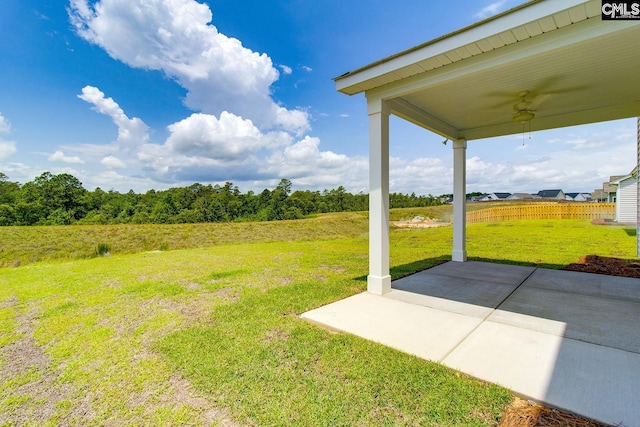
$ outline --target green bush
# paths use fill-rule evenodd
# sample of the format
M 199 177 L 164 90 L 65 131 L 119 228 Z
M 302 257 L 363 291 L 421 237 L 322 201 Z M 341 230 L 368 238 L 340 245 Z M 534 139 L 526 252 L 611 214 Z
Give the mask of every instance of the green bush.
M 109 256 L 110 254 L 110 247 L 108 244 L 104 243 L 98 243 L 96 247 L 95 254 L 97 256 Z

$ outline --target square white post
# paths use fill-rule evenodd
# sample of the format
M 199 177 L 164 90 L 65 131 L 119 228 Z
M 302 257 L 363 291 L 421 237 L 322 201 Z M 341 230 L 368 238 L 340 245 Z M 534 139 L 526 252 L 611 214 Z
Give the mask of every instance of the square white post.
M 454 163 L 454 185 L 453 208 L 453 242 L 452 261 L 463 262 L 467 260 L 466 247 L 466 158 L 467 140 L 453 140 Z
M 368 292 L 379 296 L 391 291 L 391 279 L 389 267 L 389 121 L 390 109 L 387 103 L 380 99 L 367 99 L 369 122 L 369 223 L 369 273 L 367 281 Z

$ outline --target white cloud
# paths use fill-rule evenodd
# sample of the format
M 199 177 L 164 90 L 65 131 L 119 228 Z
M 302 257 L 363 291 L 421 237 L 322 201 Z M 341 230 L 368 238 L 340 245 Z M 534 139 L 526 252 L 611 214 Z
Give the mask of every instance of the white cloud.
M 127 167 L 126 163 L 120 159 L 114 156 L 105 156 L 100 162 L 102 165 L 110 169 L 123 169 Z
M 390 158 L 390 192 L 395 192 L 423 194 L 435 194 L 452 193 L 453 172 L 450 165 L 445 164 L 441 159 L 424 157 L 410 160 L 395 157 Z
M 281 178 L 291 179 L 294 184 L 313 188 L 324 187 L 351 186 L 360 189 L 365 185 L 366 188 L 368 163 L 366 158 L 360 157 L 350 157 L 330 151 L 323 151 L 319 149 L 320 140 L 315 137 L 305 136 L 303 139 L 280 150 L 273 152 L 266 160 L 260 171 L 266 175 Z
M 243 119 L 225 111 L 221 114 L 219 119 L 212 115 L 196 113 L 187 118 L 168 127 L 171 134 L 166 142 L 166 147 L 172 152 L 186 156 L 206 158 L 227 161 L 237 161 L 254 154 L 263 147 L 265 143 L 261 131 L 249 120 Z
M 15 142 L 3 140 L 0 136 L 0 160 L 6 159 L 16 153 L 17 151 Z M 0 134 L 9 134 L 11 131 L 11 126 L 8 120 L 0 113 Z
M 71 0 L 69 11 L 71 21 L 81 37 L 103 48 L 112 57 L 136 68 L 160 70 L 175 80 L 188 91 L 184 103 L 192 109 L 219 116 L 224 110 L 249 119 L 262 128 L 282 127 L 288 131 L 303 132 L 310 128 L 306 113 L 295 110 L 288 110 L 276 104 L 271 97 L 271 85 L 280 77 L 269 56 L 252 51 L 244 47 L 240 41 L 218 32 L 215 26 L 211 25 L 212 13 L 208 6 L 193 0 L 101 0 L 91 6 L 87 0 Z
M 161 190 L 159 189 L 164 189 L 158 186 L 158 182 L 146 177 L 142 177 L 132 176 L 128 174 L 121 174 L 114 171 L 110 170 L 94 174 L 84 178 L 83 182 L 90 179 L 92 186 L 96 187 L 100 187 L 104 189 L 113 189 L 124 192 L 130 189 L 141 193 L 146 191 L 151 188 Z M 89 188 L 86 184 L 84 188 Z M 162 187 L 168 187 L 167 185 Z
M 302 69 L 307 72 L 311 72 L 313 71 L 311 67 L 307 66 L 302 66 Z
M 292 70 L 293 71 L 291 67 L 282 64 L 278 66 L 282 69 L 282 70 L 285 75 L 289 75 L 292 74 Z
M 0 113 L 0 134 L 2 133 L 6 134 L 10 133 L 11 129 L 11 126 L 9 121 Z
M 483 19 L 496 14 L 500 12 L 504 9 L 505 4 L 507 4 L 508 0 L 498 0 L 485 7 L 477 13 L 475 15 L 476 18 Z
M 105 94 L 97 88 L 92 86 L 86 86 L 82 89 L 82 93 L 77 97 L 93 105 L 94 110 L 111 118 L 118 128 L 118 137 L 117 142 L 124 147 L 135 147 L 148 142 L 148 126 L 140 119 L 135 117 L 130 119 L 112 98 L 105 98 Z
M 16 147 L 15 142 L 10 141 L 6 141 L 0 140 L 0 160 L 5 159 L 16 153 Z
M 66 156 L 63 151 L 58 150 L 51 154 L 48 158 L 49 161 L 61 162 L 73 164 L 84 164 L 85 162 L 77 156 Z

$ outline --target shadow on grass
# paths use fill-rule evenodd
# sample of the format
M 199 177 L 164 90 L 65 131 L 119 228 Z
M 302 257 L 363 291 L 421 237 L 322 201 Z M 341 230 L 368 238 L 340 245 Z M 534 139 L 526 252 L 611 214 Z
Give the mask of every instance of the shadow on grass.
M 442 255 L 438 257 L 427 258 L 409 263 L 390 267 L 390 273 L 392 277 L 392 281 L 433 267 L 437 265 L 442 264 L 451 260 L 451 256 L 447 255 Z M 353 280 L 360 281 L 367 281 L 367 275 L 364 275 L 353 278 Z
M 393 280 L 394 280 L 428 269 L 447 262 L 451 260 L 451 255 L 440 255 L 442 256 L 428 258 L 420 260 L 410 263 L 397 266 L 392 266 L 390 269 L 390 273 Z
M 405 277 L 450 261 L 451 261 L 451 255 L 440 255 L 442 256 L 427 258 L 409 263 L 390 267 L 390 272 L 393 281 Z M 497 264 L 515 265 L 540 268 L 555 269 L 562 269 L 568 266 L 563 264 L 543 263 L 537 263 L 506 259 L 499 259 L 480 257 L 469 257 L 467 261 L 473 261 Z M 360 281 L 367 281 L 367 275 L 362 275 L 354 278 L 353 280 Z
M 625 228 L 624 230 L 627 235 L 631 237 L 633 237 L 637 236 L 637 230 L 633 228 Z

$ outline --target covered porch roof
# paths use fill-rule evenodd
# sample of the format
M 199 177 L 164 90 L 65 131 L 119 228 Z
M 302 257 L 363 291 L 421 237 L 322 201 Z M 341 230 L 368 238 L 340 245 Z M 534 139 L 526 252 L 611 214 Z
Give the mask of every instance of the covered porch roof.
M 348 95 L 365 93 L 369 118 L 369 182 L 370 190 L 369 261 L 368 291 L 382 295 L 392 290 L 389 269 L 389 115 L 393 114 L 452 140 L 454 166 L 453 261 L 466 261 L 466 141 L 519 133 L 528 130 L 542 130 L 640 116 L 640 86 L 638 78 L 640 67 L 640 20 L 604 20 L 602 2 L 598 0 L 533 0 L 483 21 L 334 78 L 337 90 Z
M 602 20 L 601 0 L 534 0 L 470 26 L 334 78 L 337 91 L 350 95 L 364 92 L 368 98 L 388 100 L 391 113 L 452 140 L 473 140 L 522 132 L 522 123 L 514 120 L 514 106 L 523 101 L 521 108 L 530 111 L 536 116 L 530 121 L 532 131 L 640 116 L 640 88 L 638 74 L 640 70 L 640 20 Z

